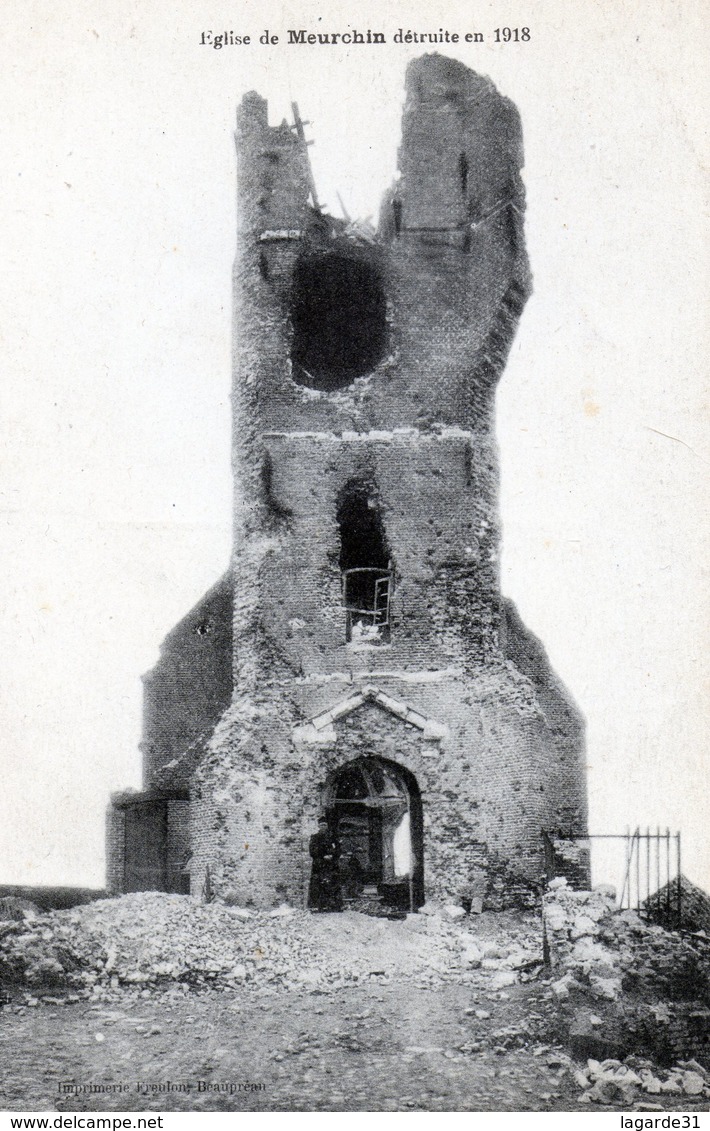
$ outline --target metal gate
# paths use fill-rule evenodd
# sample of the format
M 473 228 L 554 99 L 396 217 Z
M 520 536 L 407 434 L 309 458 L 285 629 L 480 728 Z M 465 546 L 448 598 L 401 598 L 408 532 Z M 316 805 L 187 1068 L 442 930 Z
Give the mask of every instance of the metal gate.
M 681 928 L 682 913 L 681 834 L 658 828 L 653 832 L 648 826 L 644 833 L 639 825 L 634 831 L 628 830 L 623 834 L 592 834 L 587 837 L 572 837 L 543 831 L 547 880 L 565 874 L 574 887 L 580 885 L 575 882 L 574 869 L 579 863 L 568 850 L 575 845 L 579 856 L 595 841 L 616 842 L 623 854 L 617 887 L 619 909 L 632 909 L 644 918 L 674 929 Z
M 682 899 L 681 872 L 681 832 L 671 835 L 669 828 L 662 832 L 659 827 L 654 834 L 648 827 L 644 834 L 638 825 L 634 832 L 626 834 L 627 845 L 626 870 L 620 898 L 620 906 L 634 909 L 641 915 L 670 927 L 679 927 L 681 923 Z

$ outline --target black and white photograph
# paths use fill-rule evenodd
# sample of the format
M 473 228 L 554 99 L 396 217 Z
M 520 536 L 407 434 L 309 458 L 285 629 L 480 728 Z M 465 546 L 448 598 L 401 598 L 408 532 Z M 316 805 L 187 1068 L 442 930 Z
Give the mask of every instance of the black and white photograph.
M 326 1112 L 629 1115 L 623 1126 L 704 1126 L 710 1095 L 710 884 L 708 734 L 708 18 L 697 1 L 448 4 L 200 5 L 193 1 L 9 4 L 4 22 L 2 362 L 2 789 L 0 803 L 0 1112 L 68 1116 L 131 1115 L 133 1127 L 184 1127 L 211 1113 Z

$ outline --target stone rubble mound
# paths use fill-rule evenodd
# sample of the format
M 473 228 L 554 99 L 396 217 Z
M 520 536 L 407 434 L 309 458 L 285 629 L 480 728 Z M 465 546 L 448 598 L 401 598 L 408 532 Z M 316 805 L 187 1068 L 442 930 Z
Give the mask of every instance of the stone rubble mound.
M 589 1058 L 585 1067 L 570 1066 L 569 1070 L 576 1084 L 584 1090 L 578 1102 L 605 1105 L 635 1105 L 643 1110 L 664 1110 L 662 1106 L 647 1102 L 640 1108 L 640 1103 L 654 1096 L 679 1095 L 696 1097 L 710 1096 L 710 1075 L 705 1068 L 693 1059 L 680 1062 L 669 1069 L 662 1069 L 649 1060 L 633 1055 L 627 1057 L 623 1062 L 615 1059 L 607 1059 L 602 1062 Z
M 569 1035 L 569 1049 L 577 1058 L 606 1064 L 615 1057 L 621 1062 L 629 1052 L 650 1056 L 666 1065 L 691 1056 L 705 1061 L 708 1055 L 707 1035 L 710 1031 L 710 939 L 671 930 L 644 920 L 633 910 L 617 911 L 613 890 L 605 887 L 589 892 L 572 890 L 562 877 L 549 882 L 543 905 L 544 938 L 552 976 L 550 991 L 558 1004 Z
M 584 989 L 591 998 L 614 1001 L 620 997 L 622 985 L 619 954 L 605 946 L 600 939 L 603 923 L 615 910 L 615 896 L 611 888 L 602 887 L 594 891 L 580 891 L 570 888 L 564 878 L 557 878 L 549 882 L 543 905 L 545 946 L 552 970 L 559 973 L 551 988 L 559 1000 L 566 1000 L 573 989 Z
M 465 921 L 448 908 L 430 909 L 397 922 L 356 913 L 314 914 L 284 906 L 273 911 L 258 911 L 216 903 L 201 904 L 184 896 L 144 892 L 93 902 L 81 907 L 0 923 L 0 982 L 33 987 L 72 987 L 96 997 L 127 987 L 150 990 L 169 985 L 225 988 L 243 986 L 268 994 L 281 989 L 329 990 L 365 979 L 416 981 L 419 985 L 436 985 L 448 981 L 476 983 L 482 979 L 495 990 L 533 977 L 542 964 L 539 925 L 532 917 L 481 936 L 475 933 L 481 920 L 469 917 Z
M 593 891 L 577 891 L 568 887 L 565 879 L 559 878 L 549 882 L 543 909 L 545 939 L 552 967 L 565 971 L 553 988 L 560 999 L 568 997 L 571 989 L 583 987 L 597 999 L 615 1001 L 623 994 L 662 994 L 672 1000 L 687 998 L 690 988 L 694 997 L 710 1000 L 710 940 L 680 934 L 644 920 L 634 910 L 616 911 L 614 890 L 604 885 Z
M 21 921 L 25 918 L 25 913 L 28 912 L 34 915 L 41 914 L 41 910 L 38 905 L 29 900 L 22 897 L 14 896 L 4 896 L 0 898 L 0 922 L 5 921 Z

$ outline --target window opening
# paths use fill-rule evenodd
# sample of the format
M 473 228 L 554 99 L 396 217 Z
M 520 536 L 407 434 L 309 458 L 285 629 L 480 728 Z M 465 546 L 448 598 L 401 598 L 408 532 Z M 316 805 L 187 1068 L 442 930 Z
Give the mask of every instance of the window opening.
M 343 603 L 347 613 L 347 639 L 376 643 L 389 638 L 390 583 L 391 579 L 390 572 L 368 567 L 359 567 L 343 572 Z
M 346 611 L 346 641 L 376 644 L 390 641 L 390 605 L 392 586 L 392 570 L 380 512 L 367 486 L 360 481 L 348 485 L 343 493 L 338 510 L 341 542 L 340 563 L 342 574 L 342 589 L 343 605 Z

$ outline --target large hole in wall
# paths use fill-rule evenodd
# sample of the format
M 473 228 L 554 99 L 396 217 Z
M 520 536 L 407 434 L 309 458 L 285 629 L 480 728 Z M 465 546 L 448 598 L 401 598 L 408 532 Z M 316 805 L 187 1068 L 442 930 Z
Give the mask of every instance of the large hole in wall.
M 326 392 L 345 387 L 358 377 L 370 372 L 384 355 L 387 339 L 386 300 L 379 273 L 369 264 L 343 256 L 319 255 L 303 259 L 296 266 L 293 279 L 291 310 L 293 333 L 291 353 L 294 380 L 300 384 Z
M 347 615 L 346 637 L 348 641 L 377 644 L 389 641 L 389 612 L 392 576 L 390 555 L 386 540 L 382 517 L 371 486 L 362 480 L 353 480 L 348 483 L 341 493 L 337 513 L 340 535 L 340 564 L 343 582 L 343 601 Z

